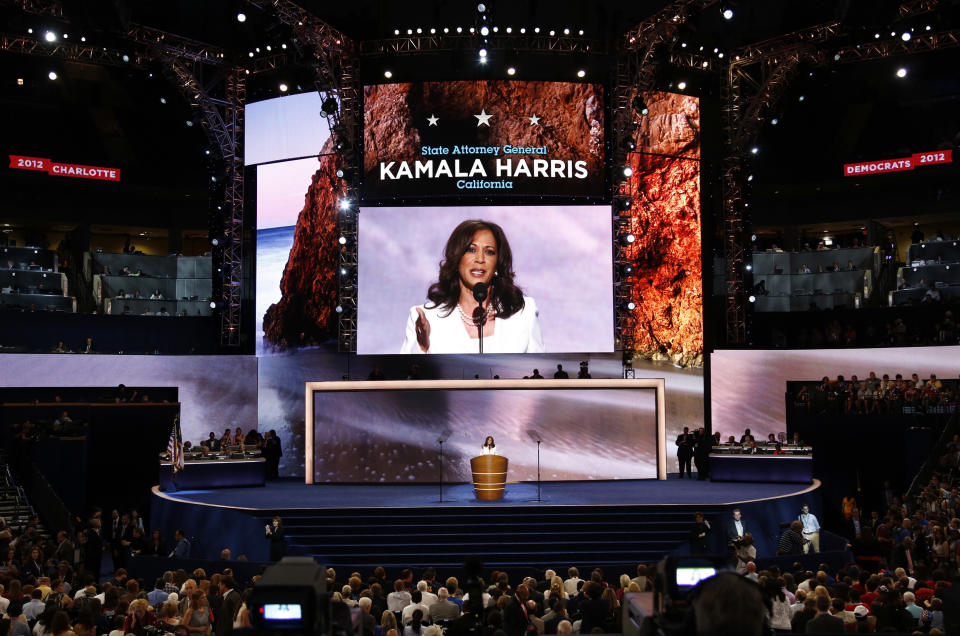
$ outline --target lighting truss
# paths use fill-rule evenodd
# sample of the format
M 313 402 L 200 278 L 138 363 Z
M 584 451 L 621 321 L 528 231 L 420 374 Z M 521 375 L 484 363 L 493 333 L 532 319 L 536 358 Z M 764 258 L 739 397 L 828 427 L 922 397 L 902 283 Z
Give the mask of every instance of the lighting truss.
M 271 13 L 293 30 L 299 43 L 312 49 L 316 65 L 315 85 L 323 100 L 334 98 L 339 106 L 331 113 L 324 112 L 339 158 L 339 167 L 344 173 L 339 195 L 351 202 L 350 209 L 329 211 L 336 216 L 339 235 L 347 239 L 345 245 L 339 245 L 339 269 L 346 269 L 350 274 L 340 277 L 338 272 L 330 272 L 339 279 L 338 304 L 345 310 L 338 313 L 338 343 L 340 351 L 356 352 L 357 238 L 357 207 L 359 200 L 359 145 L 362 139 L 360 127 L 362 123 L 361 100 L 362 91 L 358 72 L 357 47 L 351 39 L 289 0 L 247 0 L 249 4 Z
M 723 101 L 724 105 L 726 152 L 723 162 L 723 218 L 721 227 L 724 248 L 725 318 L 728 344 L 743 344 L 746 340 L 746 292 L 743 279 L 744 249 L 745 242 L 743 216 L 743 177 L 742 158 L 746 155 L 756 136 L 794 77 L 802 63 L 817 66 L 833 63 L 847 63 L 929 51 L 960 46 L 960 30 L 918 33 L 907 42 L 898 37 L 879 40 L 873 39 L 857 44 L 842 44 L 833 49 L 828 45 L 843 35 L 839 22 L 834 21 L 776 37 L 738 49 L 729 55 Z M 942 1 L 904 2 L 899 9 L 902 18 L 934 10 Z
M 478 46 L 476 34 L 466 32 L 455 34 L 421 34 L 396 37 L 362 42 L 360 46 L 360 54 L 364 56 L 390 55 L 449 51 L 476 50 Z M 568 36 L 551 36 L 544 34 L 507 34 L 491 32 L 486 38 L 488 42 L 486 46 L 487 50 L 517 50 L 539 52 L 566 53 L 583 53 L 602 54 L 607 52 L 606 41 Z

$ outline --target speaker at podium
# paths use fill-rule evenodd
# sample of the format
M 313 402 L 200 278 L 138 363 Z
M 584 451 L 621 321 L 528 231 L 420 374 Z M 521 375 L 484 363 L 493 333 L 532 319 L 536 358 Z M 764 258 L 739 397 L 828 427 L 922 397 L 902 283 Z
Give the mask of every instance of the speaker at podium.
M 503 499 L 508 468 L 508 458 L 493 454 L 483 454 L 470 459 L 475 495 L 478 500 L 498 500 Z

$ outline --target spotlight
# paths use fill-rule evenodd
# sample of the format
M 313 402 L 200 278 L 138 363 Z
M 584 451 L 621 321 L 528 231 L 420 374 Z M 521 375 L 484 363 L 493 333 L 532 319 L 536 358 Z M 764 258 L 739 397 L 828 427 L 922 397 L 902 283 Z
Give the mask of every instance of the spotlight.
M 288 85 L 285 83 L 281 83 L 280 82 L 279 87 L 280 92 L 287 92 L 288 90 Z
M 582 36 L 584 35 L 584 30 L 582 29 L 581 28 L 578 32 L 579 35 Z
M 400 34 L 400 33 L 399 29 L 395 29 L 394 32 L 395 35 L 399 36 Z
M 550 29 L 549 34 L 551 37 L 555 36 L 555 30 L 551 30 Z
M 215 309 L 217 308 L 217 304 L 216 301 L 211 300 L 209 304 L 209 305 L 211 309 Z
M 802 102 L 805 101 L 805 95 L 800 95 L 798 99 L 798 101 Z
M 417 34 L 422 34 L 422 28 L 420 27 L 419 26 L 416 30 Z
M 632 311 L 637 307 L 633 301 L 629 301 L 626 305 L 627 310 Z
M 486 58 L 487 56 L 487 51 L 485 48 L 481 48 L 479 51 L 479 56 L 482 58 Z
M 730 20 L 734 17 L 734 13 L 732 9 L 733 8 L 727 7 L 722 10 L 722 15 L 725 20 Z
M 516 71 L 515 67 L 511 67 L 506 68 L 506 73 L 510 76 L 511 76 L 515 75 Z
M 69 38 L 69 34 L 65 33 L 64 32 L 63 37 L 64 39 L 68 39 Z
M 384 71 L 384 77 L 388 79 L 392 78 L 393 75 L 391 70 L 388 69 Z
M 486 36 L 488 35 L 490 31 L 488 27 L 488 26 L 485 25 L 481 27 L 480 32 L 482 36 Z
M 241 12 L 239 13 L 238 13 L 236 17 L 237 21 L 241 23 L 245 22 L 247 18 L 246 17 L 245 13 Z
M 577 72 L 577 77 L 580 78 L 584 78 L 586 74 L 586 71 L 583 69 L 579 69 Z
M 911 40 L 912 36 L 911 32 L 906 31 L 902 33 L 901 38 L 902 40 L 906 42 Z
M 333 97 L 329 97 L 322 102 L 321 109 L 324 114 L 328 116 L 332 115 L 337 112 L 338 106 L 337 100 Z
M 636 238 L 634 234 L 630 233 L 623 237 L 623 239 L 627 244 L 631 244 L 635 242 Z
M 511 34 L 512 32 L 512 27 L 507 26 L 505 30 L 507 34 Z
M 759 150 L 758 147 L 755 146 L 750 149 L 751 154 L 758 154 Z
M 338 243 L 341 245 L 345 245 L 347 242 L 347 240 L 345 236 L 340 236 L 338 240 Z
M 523 34 L 527 33 L 526 32 L 526 28 L 525 27 L 521 27 L 520 29 L 520 33 Z
M 643 99 L 639 94 L 633 98 L 632 103 L 633 109 L 638 113 L 645 116 L 649 114 L 649 110 Z
M 685 81 L 681 81 L 677 84 L 677 88 L 680 90 L 685 90 L 687 86 L 686 82 Z
M 413 30 L 411 29 L 407 29 L 407 35 L 411 35 L 413 34 Z
M 215 237 L 216 238 L 211 239 L 211 245 L 215 247 L 219 246 L 219 239 Z
M 56 80 L 58 77 L 57 73 L 51 70 L 48 74 L 48 78 L 51 80 Z
M 774 126 L 778 125 L 779 121 L 779 119 L 777 118 L 772 118 L 771 121 L 771 125 L 775 125 Z
M 343 307 L 342 305 L 337 305 L 335 308 L 335 312 L 339 314 L 339 313 L 343 313 L 344 308 Z
M 443 31 L 445 34 L 449 33 L 449 27 L 444 27 Z
M 477 5 L 477 9 L 479 13 L 485 13 L 487 9 L 485 4 L 484 3 L 480 3 Z
M 254 57 L 254 53 L 253 52 L 249 52 L 248 55 L 251 59 L 252 58 Z
M 123 62 L 129 62 L 130 60 L 129 56 L 127 54 L 123 54 L 121 59 L 122 59 Z
M 457 33 L 462 33 L 462 27 L 459 27 L 459 25 L 456 29 Z
M 186 122 L 185 123 L 187 127 L 192 127 L 194 124 L 195 123 L 191 120 L 186 120 Z
M 746 271 L 752 271 L 752 264 L 747 263 L 745 266 Z
M 436 28 L 431 28 L 430 31 L 431 34 L 436 34 Z
M 338 168 L 336 171 L 336 176 L 339 178 L 343 178 L 345 173 L 343 169 L 342 168 Z
M 624 176 L 628 178 L 632 176 L 633 172 L 631 167 L 627 166 L 625 167 L 624 167 L 622 172 Z
M 899 78 L 904 78 L 906 77 L 908 72 L 906 68 L 904 67 L 900 67 L 896 72 L 896 76 Z
M 44 35 L 44 38 L 46 42 L 51 43 L 55 42 L 57 38 L 55 33 L 52 31 L 46 31 Z
M 349 209 L 351 204 L 349 200 L 350 199 L 343 198 L 345 199 L 341 199 L 339 206 L 341 210 L 347 210 Z
M 534 30 L 535 33 L 539 35 L 540 29 L 539 27 L 535 27 Z
M 748 301 L 751 303 L 755 303 L 756 301 L 756 296 L 752 294 L 748 297 Z
M 754 176 L 755 175 L 752 174 L 748 175 L 747 180 L 748 182 L 752 182 L 754 178 Z

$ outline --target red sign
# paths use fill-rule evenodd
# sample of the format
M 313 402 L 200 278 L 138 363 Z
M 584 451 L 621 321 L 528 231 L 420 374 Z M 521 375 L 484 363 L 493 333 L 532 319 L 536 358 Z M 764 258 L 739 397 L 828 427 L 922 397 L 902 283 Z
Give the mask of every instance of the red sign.
M 13 169 L 40 171 L 57 176 L 113 181 L 120 181 L 121 175 L 121 169 L 113 168 L 51 162 L 51 159 L 13 155 L 9 155 L 10 161 L 9 167 Z
M 911 156 L 901 158 L 849 164 L 844 164 L 844 176 L 857 176 L 899 171 L 908 171 L 920 166 L 950 163 L 952 159 L 952 150 L 939 150 L 927 152 L 916 153 Z

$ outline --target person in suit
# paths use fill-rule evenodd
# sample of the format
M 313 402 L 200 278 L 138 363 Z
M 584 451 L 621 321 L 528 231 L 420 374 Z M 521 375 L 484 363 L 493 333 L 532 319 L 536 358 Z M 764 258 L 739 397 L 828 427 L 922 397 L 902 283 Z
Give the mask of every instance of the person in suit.
M 93 577 L 95 581 L 99 581 L 100 577 L 101 565 L 103 550 L 103 539 L 101 535 L 101 523 L 99 519 L 92 519 L 91 526 L 86 532 L 86 539 L 83 564 L 85 571 Z
M 688 477 L 692 478 L 691 461 L 693 456 L 695 443 L 694 436 L 689 431 L 689 427 L 684 427 L 682 433 L 678 436 L 676 441 L 677 451 L 677 457 L 679 465 L 680 478 L 683 478 L 685 469 Z
M 537 589 L 537 581 L 532 577 L 526 577 L 523 582 L 528 588 L 529 594 L 527 599 L 534 601 L 538 609 L 538 613 L 545 606 L 545 594 Z
M 691 553 L 696 554 L 704 554 L 709 552 L 707 536 L 712 532 L 712 530 L 709 522 L 705 520 L 703 514 L 698 511 L 695 514 L 695 521 L 694 525 L 690 530 L 690 543 Z
M 709 456 L 712 450 L 713 437 L 707 435 L 703 428 L 698 428 L 694 435 L 695 442 L 694 457 L 693 461 L 698 471 L 698 480 L 706 480 L 709 474 Z
M 441 587 L 438 591 L 438 601 L 430 606 L 431 616 L 434 621 L 451 621 L 457 619 L 460 615 L 460 608 L 454 603 L 449 600 L 449 593 L 447 587 Z
M 830 599 L 823 595 L 816 596 L 816 605 L 817 613 L 815 617 L 806 622 L 805 633 L 845 633 L 845 628 L 843 620 L 831 615 L 829 611 L 830 607 Z
M 529 594 L 529 589 L 524 585 L 519 585 L 516 590 L 515 594 L 510 598 L 503 610 L 503 628 L 508 636 L 523 636 L 531 623 L 529 619 L 529 612 L 526 606 Z
M 236 584 L 233 576 L 223 576 L 220 582 L 220 592 L 223 597 L 223 601 L 215 620 L 214 631 L 218 636 L 228 636 L 232 635 L 234 618 L 239 609 L 241 600 L 240 595 L 235 588 Z
M 368 597 L 361 597 L 358 602 L 360 610 L 355 631 L 356 636 L 374 636 L 377 623 L 371 612 L 372 604 L 372 600 Z
M 580 634 L 589 634 L 596 627 L 606 630 L 607 621 L 609 610 L 609 603 L 602 598 L 602 585 L 595 581 L 589 581 L 583 587 L 584 600 L 577 605 L 581 616 Z
M 747 525 L 743 519 L 739 507 L 732 510 L 732 517 L 727 521 L 725 530 L 728 544 L 736 547 L 742 542 L 744 535 L 749 532 Z

